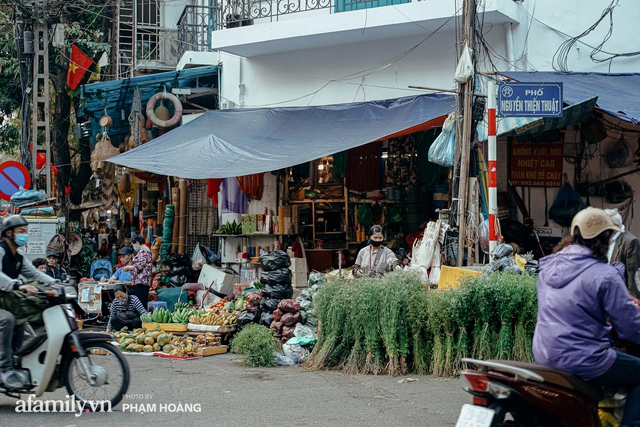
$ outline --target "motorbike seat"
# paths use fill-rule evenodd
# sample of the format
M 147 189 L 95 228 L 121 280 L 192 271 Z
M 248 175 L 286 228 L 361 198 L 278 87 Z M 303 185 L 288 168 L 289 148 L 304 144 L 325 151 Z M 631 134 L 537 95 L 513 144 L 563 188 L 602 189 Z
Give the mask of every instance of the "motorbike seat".
M 25 341 L 19 350 L 15 352 L 15 355 L 22 356 L 28 354 L 42 344 L 47 338 L 47 334 L 42 334 L 34 337 L 30 339 Z
M 602 387 L 592 385 L 582 380 L 578 377 L 574 375 L 548 367 L 540 365 L 514 361 L 496 360 L 495 362 L 520 368 L 529 370 L 541 376 L 545 382 L 549 383 L 569 389 L 574 390 L 584 395 L 594 402 L 598 402 L 604 398 Z

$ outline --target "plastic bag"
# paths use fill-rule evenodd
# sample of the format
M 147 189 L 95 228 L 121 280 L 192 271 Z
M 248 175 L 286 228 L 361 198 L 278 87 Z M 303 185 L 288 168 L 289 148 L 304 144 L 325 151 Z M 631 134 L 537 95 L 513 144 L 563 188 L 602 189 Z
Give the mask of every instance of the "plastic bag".
M 247 304 L 255 305 L 259 305 L 263 297 L 261 293 L 255 292 L 251 292 L 247 294 L 246 294 L 245 298 L 247 302 Z
M 280 366 L 291 366 L 295 365 L 295 361 L 291 358 L 274 351 L 274 359 L 277 365 Z
M 484 220 L 478 225 L 479 244 L 481 249 L 485 254 L 489 254 L 489 224 L 488 220 Z
M 283 344 L 283 349 L 284 355 L 292 359 L 295 363 L 299 363 L 300 356 L 304 353 L 304 349 L 302 346 L 294 344 L 290 345 L 291 344 Z
M 308 286 L 312 287 L 318 284 L 322 284 L 325 280 L 325 276 L 322 273 L 316 272 L 312 273 L 310 273 L 308 280 Z M 316 292 L 312 288 L 311 291 Z
M 293 287 L 289 284 L 276 284 L 272 285 L 267 283 L 261 290 L 262 294 L 266 297 L 278 299 L 290 299 L 293 295 Z
M 269 298 L 263 298 L 260 304 L 260 307 L 261 311 L 265 312 L 272 313 L 278 308 L 278 304 L 279 304 L 281 300 Z
M 470 81 L 474 74 L 474 69 L 472 60 L 471 49 L 465 44 L 460 57 L 454 76 L 454 82 L 461 84 L 468 83 L 466 82 Z
M 274 331 L 277 334 L 281 334 L 283 326 L 283 325 L 281 322 L 277 321 L 274 320 L 270 325 L 270 329 Z
M 281 301 L 280 301 L 277 307 L 279 309 L 285 312 L 291 313 L 295 313 L 300 311 L 300 304 L 290 299 L 285 299 Z
M 273 314 L 274 318 L 275 321 L 280 322 L 281 320 L 282 315 L 286 314 L 282 311 L 278 309 L 277 309 L 275 310 L 274 310 L 272 314 Z
M 298 338 L 317 339 L 317 334 L 315 330 L 308 326 L 306 326 L 302 324 L 297 324 L 294 331 L 294 336 Z
M 514 251 L 513 246 L 506 244 L 503 243 L 498 246 L 495 250 L 493 255 L 496 260 L 502 259 L 502 258 L 511 256 L 512 255 Z
M 251 323 L 257 323 L 259 318 L 259 315 L 255 313 L 250 312 L 246 310 L 244 310 L 239 313 L 238 314 L 236 320 L 238 326 L 242 326 Z
M 296 327 L 283 325 L 282 330 L 282 338 L 288 341 L 289 339 L 294 337 L 294 334 L 295 328 Z
M 451 113 L 445 121 L 442 131 L 435 140 L 428 151 L 428 160 L 433 163 L 449 168 L 452 168 L 454 164 L 455 136 L 455 125 L 456 117 L 455 113 Z
M 559 191 L 552 205 L 549 210 L 548 218 L 554 221 L 564 227 L 570 226 L 573 218 L 577 213 L 586 207 L 580 196 L 569 183 L 565 183 Z
M 266 313 L 261 314 L 259 323 L 264 326 L 268 327 L 268 329 L 274 320 L 274 318 L 273 314 L 264 312 Z
M 211 264 L 215 263 L 219 261 L 219 257 L 212 251 L 200 243 L 197 243 L 192 256 L 192 269 L 197 271 L 201 269 L 203 265 L 207 264 Z
M 623 134 L 615 144 L 609 152 L 605 156 L 607 164 L 610 168 L 622 168 L 628 166 L 632 151 L 625 139 Z
M 10 202 L 12 206 L 20 207 L 28 204 L 40 202 L 45 199 L 45 195 L 39 191 L 35 190 L 26 190 L 20 186 L 20 189 L 10 197 Z
M 281 323 L 282 321 L 283 325 L 292 327 L 296 325 L 298 323 L 302 321 L 302 317 L 299 311 L 295 313 L 288 313 L 284 314 L 281 318 Z
M 269 271 L 276 270 L 282 268 L 291 266 L 291 259 L 287 253 L 281 250 L 277 250 L 264 253 L 259 257 L 262 270 L 265 271 Z
M 171 276 L 170 281 L 170 286 L 175 287 L 181 287 L 185 284 L 189 282 L 189 278 L 185 275 L 174 275 L 176 276 Z
M 292 273 L 290 269 L 286 267 L 270 271 L 261 271 L 261 277 L 260 282 L 263 284 L 269 284 L 273 285 L 282 284 L 291 284 L 292 277 Z

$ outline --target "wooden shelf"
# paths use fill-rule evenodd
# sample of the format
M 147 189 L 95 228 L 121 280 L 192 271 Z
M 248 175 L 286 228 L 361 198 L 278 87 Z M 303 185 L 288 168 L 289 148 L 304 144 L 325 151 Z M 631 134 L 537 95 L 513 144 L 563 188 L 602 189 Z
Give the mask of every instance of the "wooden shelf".
M 252 233 L 250 234 L 213 234 L 210 236 L 215 237 L 229 237 L 234 238 L 253 237 L 260 237 L 279 236 L 283 236 L 283 234 L 276 234 L 256 233 Z
M 316 200 L 311 199 L 307 199 L 305 200 L 291 200 L 290 199 L 289 204 L 303 204 L 322 203 L 322 202 L 329 203 L 345 203 L 345 199 L 314 199 Z

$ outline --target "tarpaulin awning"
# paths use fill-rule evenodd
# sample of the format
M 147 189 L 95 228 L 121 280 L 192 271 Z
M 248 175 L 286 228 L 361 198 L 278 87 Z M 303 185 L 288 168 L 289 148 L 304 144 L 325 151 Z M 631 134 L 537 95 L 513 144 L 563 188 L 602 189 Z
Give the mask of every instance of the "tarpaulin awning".
M 198 118 L 151 141 L 132 150 L 108 159 L 111 163 L 166 175 L 197 179 L 232 177 L 277 170 L 313 160 L 390 136 L 406 130 L 417 131 L 441 125 L 441 120 L 429 122 L 447 115 L 455 109 L 455 97 L 450 95 L 430 94 L 394 99 L 359 103 L 322 106 L 261 109 L 237 109 L 208 111 Z
M 618 74 L 590 73 L 528 72 L 504 72 L 500 74 L 520 82 L 563 82 L 563 97 L 565 102 L 574 103 L 598 96 L 597 109 L 618 119 L 636 124 L 640 121 L 640 80 L 640 73 Z
M 563 108 L 563 116 L 560 118 L 542 118 L 520 117 L 501 117 L 497 118 L 497 136 L 515 136 L 547 132 L 553 130 L 562 128 L 585 121 L 592 114 L 598 98 L 597 96 L 592 98 Z M 487 125 L 485 120 L 478 125 L 478 138 L 481 142 L 487 139 Z
M 81 96 L 82 100 L 79 115 L 92 120 L 92 135 L 102 131 L 98 122 L 101 117 L 106 114 L 112 118 L 113 124 L 107 129 L 113 143 L 119 144 L 130 131 L 130 125 L 128 120 L 131 110 L 133 95 L 136 88 L 140 89 L 143 109 L 150 98 L 156 93 L 165 91 L 169 92 L 173 89 L 180 88 L 207 87 L 212 88 L 217 85 L 219 66 L 208 66 L 139 76 L 125 79 L 106 81 L 83 85 L 81 89 Z

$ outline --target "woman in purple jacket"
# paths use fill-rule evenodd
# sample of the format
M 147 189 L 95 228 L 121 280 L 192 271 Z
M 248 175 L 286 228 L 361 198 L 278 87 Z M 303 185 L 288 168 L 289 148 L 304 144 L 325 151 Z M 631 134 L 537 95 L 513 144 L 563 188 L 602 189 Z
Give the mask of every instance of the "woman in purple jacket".
M 533 343 L 533 351 L 536 363 L 574 374 L 591 383 L 609 388 L 624 387 L 629 389 L 622 421 L 623 427 L 640 426 L 640 359 L 617 351 L 610 337 L 612 325 L 620 338 L 640 344 L 640 310 L 633 304 L 624 279 L 624 268 L 621 264 L 607 265 L 607 253 L 610 240 L 613 233 L 619 230 L 603 210 L 590 207 L 576 214 L 571 225 L 572 235 L 564 238 L 551 255 L 540 260 L 540 273 L 537 285 L 538 299 L 538 317 Z

